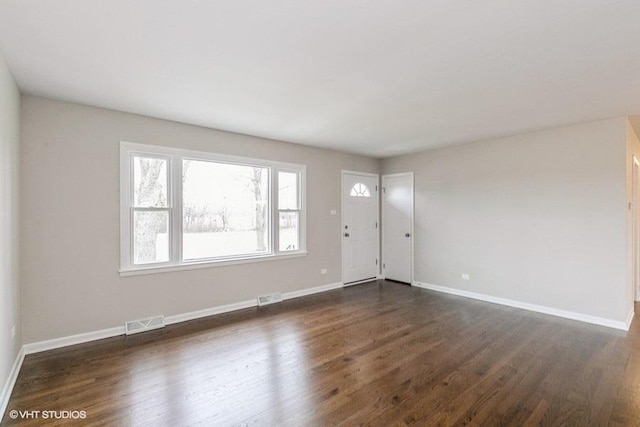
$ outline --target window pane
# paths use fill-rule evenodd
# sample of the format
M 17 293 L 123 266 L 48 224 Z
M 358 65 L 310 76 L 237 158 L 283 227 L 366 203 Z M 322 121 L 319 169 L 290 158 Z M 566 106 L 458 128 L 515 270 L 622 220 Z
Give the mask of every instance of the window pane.
M 167 194 L 167 160 L 163 159 L 134 156 L 134 207 L 168 207 Z
M 168 220 L 169 216 L 167 211 L 134 211 L 133 226 L 134 240 L 133 244 L 134 260 L 134 264 L 144 264 L 161 262 L 165 262 L 169 260 L 168 228 Z
M 368 187 L 364 184 L 360 183 L 356 183 L 352 188 L 350 194 L 350 196 L 355 197 L 371 197 L 370 191 Z
M 195 160 L 183 160 L 183 259 L 189 260 L 260 253 L 268 253 L 270 249 L 268 228 L 269 216 L 269 169 L 265 167 L 256 167 Z
M 299 212 L 280 212 L 279 219 L 279 251 L 291 251 L 299 249 Z
M 278 172 L 278 208 L 282 210 L 287 209 L 295 210 L 299 208 L 298 199 L 297 173 L 285 172 Z

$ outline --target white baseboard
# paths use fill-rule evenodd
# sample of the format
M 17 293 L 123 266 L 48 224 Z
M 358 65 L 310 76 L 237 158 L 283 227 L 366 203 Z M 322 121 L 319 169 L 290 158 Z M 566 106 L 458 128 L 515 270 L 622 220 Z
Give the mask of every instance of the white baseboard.
M 635 311 L 634 307 L 632 306 L 629 313 L 628 314 L 626 324 L 626 330 L 629 330 L 634 317 Z
M 414 281 L 412 285 L 418 287 L 435 291 L 478 300 L 536 312 L 598 325 L 628 331 L 633 315 L 632 312 L 626 322 L 620 321 L 568 311 L 528 303 L 472 292 Z
M 5 384 L 2 390 L 2 394 L 0 396 L 0 421 L 2 420 L 19 373 L 23 363 L 25 354 L 24 351 L 24 347 L 21 347 L 15 360 Z
M 165 317 L 165 324 L 168 325 L 215 315 L 258 306 L 257 298 L 254 299 L 210 308 L 176 315 L 169 316 Z M 325 285 L 300 290 L 283 293 L 282 296 L 283 300 L 291 299 L 335 289 L 342 288 L 342 283 L 335 283 L 331 284 Z
M 206 309 L 169 316 L 165 317 L 165 324 L 168 325 L 197 319 L 214 315 L 221 314 L 257 306 L 257 298 L 252 300 L 249 300 L 210 308 Z
M 357 281 L 346 283 L 342 286 L 346 287 L 368 283 L 378 280 L 377 275 L 375 278 L 371 278 Z
M 69 336 L 27 344 L 23 346 L 24 354 L 30 354 L 64 347 L 116 336 L 124 335 L 125 331 L 124 325 L 112 328 Z M 200 318 L 229 312 L 253 307 L 257 306 L 257 298 L 254 299 L 181 314 L 173 315 L 165 317 L 165 324 L 169 325 Z M 283 300 L 295 298 L 336 289 L 343 287 L 343 283 L 339 282 L 285 293 L 283 293 Z
M 40 352 L 64 347 L 101 339 L 108 338 L 125 334 L 125 326 L 120 326 L 111 328 L 64 337 L 48 340 L 23 345 L 25 355 L 26 354 L 31 354 Z
M 341 288 L 343 288 L 343 282 L 337 282 L 335 283 L 329 284 L 300 290 L 296 291 L 287 292 L 282 294 L 283 300 L 292 299 L 314 294 L 324 292 Z

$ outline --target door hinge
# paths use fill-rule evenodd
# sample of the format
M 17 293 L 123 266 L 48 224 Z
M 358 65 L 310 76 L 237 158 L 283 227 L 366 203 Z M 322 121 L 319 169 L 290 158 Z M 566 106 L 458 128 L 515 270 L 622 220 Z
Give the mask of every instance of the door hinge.
M 378 226 L 378 222 L 375 223 L 375 227 L 377 230 Z
M 376 265 L 378 265 L 378 259 L 376 259 Z
M 386 188 L 384 187 L 382 187 L 383 193 L 387 194 L 386 193 Z
M 378 187 L 376 184 L 375 189 L 376 193 L 378 191 Z
M 383 263 L 382 265 L 383 269 L 386 269 L 386 264 Z

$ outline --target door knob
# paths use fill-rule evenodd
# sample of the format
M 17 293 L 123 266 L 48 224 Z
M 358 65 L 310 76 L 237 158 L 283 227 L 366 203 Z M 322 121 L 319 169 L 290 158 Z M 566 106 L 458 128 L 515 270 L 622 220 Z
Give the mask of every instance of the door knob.
M 410 237 L 410 233 L 405 233 L 405 237 L 408 237 L 406 238 Z
M 349 237 L 351 235 L 348 233 L 344 233 L 345 238 L 346 237 Z

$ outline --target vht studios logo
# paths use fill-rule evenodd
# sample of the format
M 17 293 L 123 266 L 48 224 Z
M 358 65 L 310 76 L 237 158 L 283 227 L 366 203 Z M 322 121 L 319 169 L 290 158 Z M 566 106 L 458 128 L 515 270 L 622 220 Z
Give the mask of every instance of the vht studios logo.
M 38 410 L 24 411 L 12 410 L 9 414 L 10 418 L 15 419 L 86 419 L 86 411 L 76 411 L 78 410 L 71 411 L 63 410 L 59 411 L 47 410 Z

